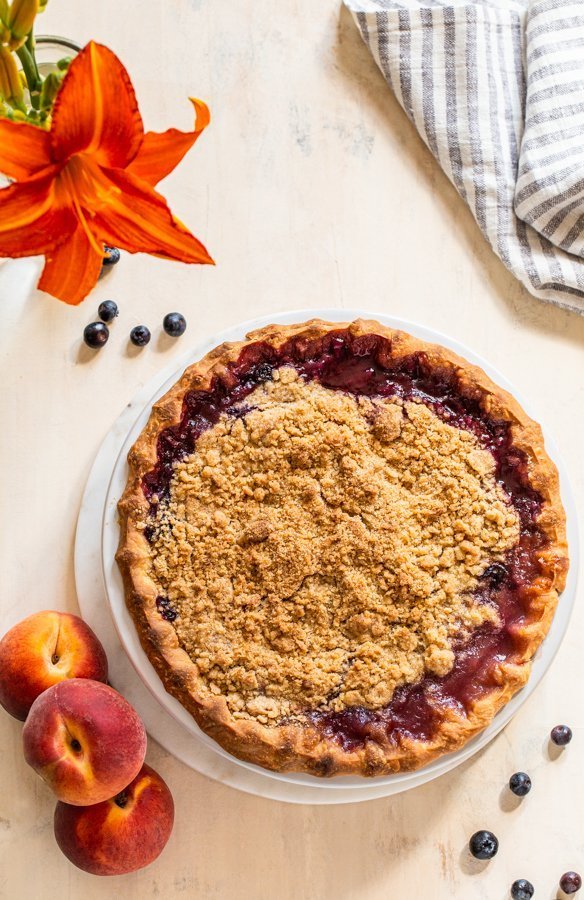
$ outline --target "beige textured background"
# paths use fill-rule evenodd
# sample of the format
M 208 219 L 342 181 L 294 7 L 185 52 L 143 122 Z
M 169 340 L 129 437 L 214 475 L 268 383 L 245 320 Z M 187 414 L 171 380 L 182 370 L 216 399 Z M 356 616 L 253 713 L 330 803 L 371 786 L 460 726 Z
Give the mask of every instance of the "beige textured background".
M 552 309 L 529 297 L 490 252 L 469 214 L 403 116 L 338 0 L 171 0 L 142 2 L 51 0 L 41 29 L 84 41 L 93 36 L 119 52 L 134 79 L 147 127 L 190 126 L 189 93 L 207 99 L 214 116 L 210 129 L 162 188 L 176 211 L 206 243 L 218 262 L 217 268 L 190 268 L 144 257 L 126 258 L 83 306 L 74 310 L 34 291 L 38 262 L 5 262 L 0 268 L 1 630 L 42 607 L 76 610 L 72 562 L 73 536 L 80 497 L 95 451 L 114 419 L 139 386 L 196 340 L 251 316 L 313 306 L 360 306 L 413 318 L 469 344 L 499 367 L 538 407 L 558 440 L 583 506 L 584 319 Z M 295 808 L 243 795 L 196 775 L 151 742 L 148 758 L 173 788 L 177 804 L 176 829 L 162 858 L 146 871 L 117 879 L 97 879 L 75 870 L 59 853 L 52 836 L 53 798 L 21 759 L 19 723 L 0 715 L 0 896 L 9 900 L 93 898 L 208 898 L 214 900 L 390 900 L 408 898 L 504 900 L 515 877 L 530 877 L 543 900 L 556 897 L 557 878 L 568 868 L 584 869 L 583 803 L 584 711 L 582 700 L 584 611 L 580 602 L 568 637 L 548 677 L 511 725 L 488 749 L 457 771 L 410 794 L 355 807 Z M 104 298 L 115 297 L 122 309 L 107 347 L 96 356 L 80 344 L 82 330 Z M 464 845 L 478 827 L 493 828 L 502 842 L 498 857 L 487 866 L 470 863 Z M 564 719 L 575 728 L 575 740 L 559 760 L 549 761 L 546 737 L 551 726 Z M 515 809 L 503 787 L 514 770 L 527 769 L 534 779 L 533 792 Z M 162 315 L 178 307 L 190 322 L 187 335 L 176 344 L 160 335 Z M 153 343 L 142 352 L 128 349 L 127 332 L 140 321 L 153 328 Z

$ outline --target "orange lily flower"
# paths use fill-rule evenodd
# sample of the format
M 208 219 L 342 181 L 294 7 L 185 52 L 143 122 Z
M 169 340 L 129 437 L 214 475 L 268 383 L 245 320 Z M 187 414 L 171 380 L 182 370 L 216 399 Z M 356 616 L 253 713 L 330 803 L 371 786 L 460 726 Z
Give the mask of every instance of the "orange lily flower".
M 39 288 L 70 304 L 79 304 L 95 285 L 101 271 L 105 245 L 116 246 L 131 253 L 144 252 L 188 263 L 214 264 L 206 249 L 172 214 L 165 200 L 153 187 L 174 169 L 211 120 L 205 103 L 192 99 L 195 110 L 195 130 L 187 133 L 171 129 L 163 133 L 145 132 L 130 79 L 120 60 L 107 48 L 91 41 L 72 62 L 55 102 L 50 129 L 0 118 L 0 170 L 16 182 L 0 191 L 0 257 L 21 257 L 45 254 L 46 261 Z

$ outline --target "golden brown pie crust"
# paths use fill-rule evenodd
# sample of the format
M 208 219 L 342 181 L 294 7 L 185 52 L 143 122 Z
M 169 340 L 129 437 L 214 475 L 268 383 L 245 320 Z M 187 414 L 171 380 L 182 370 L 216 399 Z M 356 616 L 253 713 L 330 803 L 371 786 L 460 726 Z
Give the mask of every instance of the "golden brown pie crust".
M 246 341 L 221 345 L 185 371 L 181 379 L 153 408 L 149 422 L 129 454 L 130 476 L 120 504 L 121 538 L 117 557 L 124 581 L 127 605 L 136 625 L 143 646 L 167 689 L 190 711 L 202 729 L 235 756 L 271 769 L 307 772 L 314 775 L 358 774 L 371 776 L 418 768 L 440 755 L 459 748 L 490 722 L 495 714 L 528 679 L 531 658 L 547 633 L 568 568 L 564 510 L 560 500 L 557 470 L 545 451 L 540 427 L 527 416 L 512 397 L 492 382 L 482 371 L 441 346 L 427 344 L 407 334 L 387 328 L 374 321 L 359 320 L 349 324 L 314 321 L 292 326 L 271 326 L 249 334 Z M 521 629 L 521 656 L 497 665 L 496 687 L 473 702 L 465 714 L 453 707 L 440 707 L 441 723 L 428 741 L 402 736 L 398 742 L 380 737 L 349 749 L 329 738 L 314 723 L 261 708 L 255 716 L 253 703 L 242 703 L 240 694 L 230 695 L 225 685 L 214 686 L 215 694 L 210 693 L 201 659 L 199 668 L 179 642 L 176 626 L 162 617 L 155 603 L 161 587 L 152 574 L 152 547 L 143 533 L 150 506 L 142 487 L 143 478 L 157 463 L 157 440 L 162 431 L 180 422 L 186 392 L 207 390 L 213 377 L 225 371 L 225 365 L 236 361 L 247 344 L 260 341 L 279 347 L 294 336 L 314 340 L 329 332 L 348 329 L 352 336 L 374 334 L 390 340 L 394 361 L 423 351 L 431 367 L 456 372 L 459 384 L 473 388 L 481 396 L 481 406 L 491 417 L 510 422 L 513 445 L 527 454 L 529 482 L 543 499 L 536 526 L 548 539 L 539 556 L 541 573 L 531 585 L 529 615 Z M 246 541 L 253 553 L 257 542 L 263 541 L 270 526 L 264 518 L 251 523 Z M 395 423 L 384 408 L 375 426 L 378 440 L 390 441 Z M 430 640 L 426 656 L 426 669 L 440 674 L 442 648 Z M 359 684 L 346 694 L 347 706 L 364 702 Z M 338 415 L 349 417 L 355 412 L 341 391 L 339 403 L 344 404 Z M 371 627 L 371 623 L 355 615 L 355 629 Z M 207 453 L 218 453 L 207 437 Z M 509 517 L 506 526 L 511 535 L 513 525 Z M 186 470 L 182 475 L 187 480 L 193 476 Z

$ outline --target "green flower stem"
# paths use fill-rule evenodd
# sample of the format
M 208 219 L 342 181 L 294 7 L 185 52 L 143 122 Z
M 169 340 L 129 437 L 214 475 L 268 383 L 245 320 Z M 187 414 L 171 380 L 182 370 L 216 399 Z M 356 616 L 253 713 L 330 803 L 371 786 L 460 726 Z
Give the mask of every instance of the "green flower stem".
M 40 102 L 40 94 L 42 87 L 42 80 L 38 68 L 35 54 L 33 33 L 31 31 L 27 38 L 26 43 L 16 51 L 22 65 L 30 95 L 32 107 L 38 110 Z

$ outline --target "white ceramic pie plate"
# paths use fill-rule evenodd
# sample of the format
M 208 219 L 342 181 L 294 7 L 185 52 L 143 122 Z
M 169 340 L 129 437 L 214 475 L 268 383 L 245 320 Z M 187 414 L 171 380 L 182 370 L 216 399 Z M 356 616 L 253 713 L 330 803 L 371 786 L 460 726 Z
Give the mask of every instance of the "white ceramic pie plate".
M 546 433 L 546 449 L 559 467 L 563 501 L 567 510 L 571 565 L 567 586 L 563 594 L 548 637 L 536 655 L 529 683 L 495 718 L 489 727 L 459 751 L 444 757 L 415 772 L 371 779 L 352 778 L 319 779 L 310 775 L 274 773 L 233 758 L 201 731 L 187 711 L 166 691 L 141 646 L 132 621 L 125 606 L 122 582 L 114 559 L 119 537 L 116 506 L 127 479 L 126 454 L 146 423 L 152 404 L 174 384 L 186 366 L 225 340 L 241 340 L 248 331 L 274 322 L 288 324 L 318 317 L 332 321 L 348 321 L 360 317 L 375 318 L 385 324 L 448 347 L 484 369 L 501 386 L 511 391 L 535 420 L 542 421 L 499 372 L 467 348 L 441 334 L 411 322 L 358 310 L 322 310 L 286 312 L 246 322 L 193 347 L 181 360 L 159 374 L 139 392 L 117 420 L 101 446 L 88 479 L 79 516 L 75 552 L 75 574 L 81 613 L 103 641 L 110 663 L 110 681 L 136 707 L 152 737 L 183 762 L 203 774 L 235 788 L 267 798 L 296 803 L 328 804 L 356 802 L 388 796 L 423 784 L 456 767 L 490 742 L 506 725 L 535 688 L 551 664 L 565 633 L 576 594 L 578 542 L 576 508 L 566 471 L 553 442 Z

